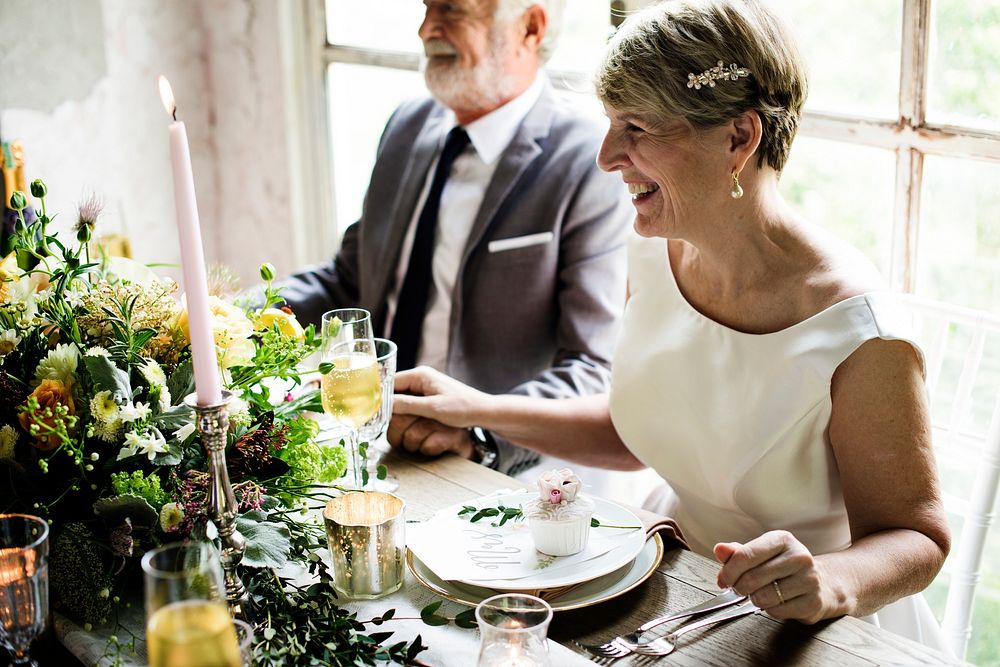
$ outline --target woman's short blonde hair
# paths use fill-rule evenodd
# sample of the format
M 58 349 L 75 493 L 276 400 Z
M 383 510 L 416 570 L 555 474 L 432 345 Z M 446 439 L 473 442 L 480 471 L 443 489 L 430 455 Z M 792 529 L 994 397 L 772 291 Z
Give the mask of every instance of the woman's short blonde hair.
M 596 89 L 601 100 L 622 113 L 683 118 L 696 128 L 720 127 L 749 109 L 758 111 L 764 132 L 758 152 L 758 165 L 768 164 L 780 173 L 786 162 L 808 88 L 805 68 L 794 39 L 784 22 L 759 0 L 671 0 L 645 9 L 628 18 L 613 37 L 597 76 Z M 697 76 L 716 66 L 721 60 L 727 70 L 732 63 L 749 71 L 749 76 L 715 81 L 715 86 L 704 85 L 699 89 L 688 86 L 690 73 Z

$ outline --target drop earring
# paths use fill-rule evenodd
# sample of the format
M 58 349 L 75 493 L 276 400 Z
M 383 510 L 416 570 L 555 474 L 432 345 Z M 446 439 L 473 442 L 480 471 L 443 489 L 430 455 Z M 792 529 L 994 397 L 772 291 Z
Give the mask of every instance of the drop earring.
M 732 172 L 732 178 L 731 197 L 734 199 L 738 199 L 742 197 L 744 193 L 742 188 L 739 183 L 738 177 L 738 173 L 734 170 Z

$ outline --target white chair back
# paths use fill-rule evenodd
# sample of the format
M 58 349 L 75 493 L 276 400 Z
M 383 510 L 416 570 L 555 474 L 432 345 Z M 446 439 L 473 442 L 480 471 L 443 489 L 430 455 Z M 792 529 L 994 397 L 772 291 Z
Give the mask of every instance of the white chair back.
M 927 385 L 931 409 L 934 444 L 949 521 L 953 531 L 952 551 L 943 571 L 950 579 L 942 627 L 955 655 L 963 659 L 972 631 L 972 609 L 987 537 L 993 520 L 1000 479 L 1000 316 L 905 294 L 904 303 L 912 316 L 915 333 L 925 352 L 927 364 Z

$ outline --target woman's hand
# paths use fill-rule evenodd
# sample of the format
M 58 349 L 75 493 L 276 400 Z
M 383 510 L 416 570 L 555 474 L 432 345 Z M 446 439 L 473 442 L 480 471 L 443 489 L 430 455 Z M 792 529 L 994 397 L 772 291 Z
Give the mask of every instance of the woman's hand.
M 391 445 L 428 456 L 437 456 L 451 451 L 465 458 L 473 458 L 475 450 L 466 428 L 477 423 L 474 418 L 475 409 L 486 402 L 489 396 L 430 368 L 421 367 L 396 374 L 392 418 L 387 431 L 387 438 Z
M 731 587 L 741 594 L 749 595 L 753 603 L 775 618 L 794 619 L 809 624 L 825 619 L 850 613 L 845 596 L 838 591 L 839 587 L 825 576 L 822 566 L 806 547 L 787 531 L 771 531 L 745 544 L 733 542 L 715 544 L 714 555 L 723 564 L 716 583 L 722 588 Z
M 488 408 L 491 396 L 470 387 L 440 372 L 428 367 L 420 367 L 396 374 L 394 387 L 393 410 L 394 417 L 404 415 L 428 418 L 449 426 L 464 428 L 481 424 L 480 416 Z

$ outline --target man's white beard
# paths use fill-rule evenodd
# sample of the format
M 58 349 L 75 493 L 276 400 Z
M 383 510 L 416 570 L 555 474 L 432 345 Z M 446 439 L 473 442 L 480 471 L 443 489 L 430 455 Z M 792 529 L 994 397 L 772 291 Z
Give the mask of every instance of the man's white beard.
M 452 58 L 428 58 L 424 63 L 424 73 L 427 86 L 432 95 L 441 103 L 453 110 L 466 110 L 471 111 L 496 107 L 513 95 L 515 85 L 512 75 L 506 72 L 503 64 L 504 54 L 507 49 L 505 37 L 500 30 L 494 30 L 490 38 L 490 47 L 487 57 L 470 70 L 462 67 L 457 56 Z

